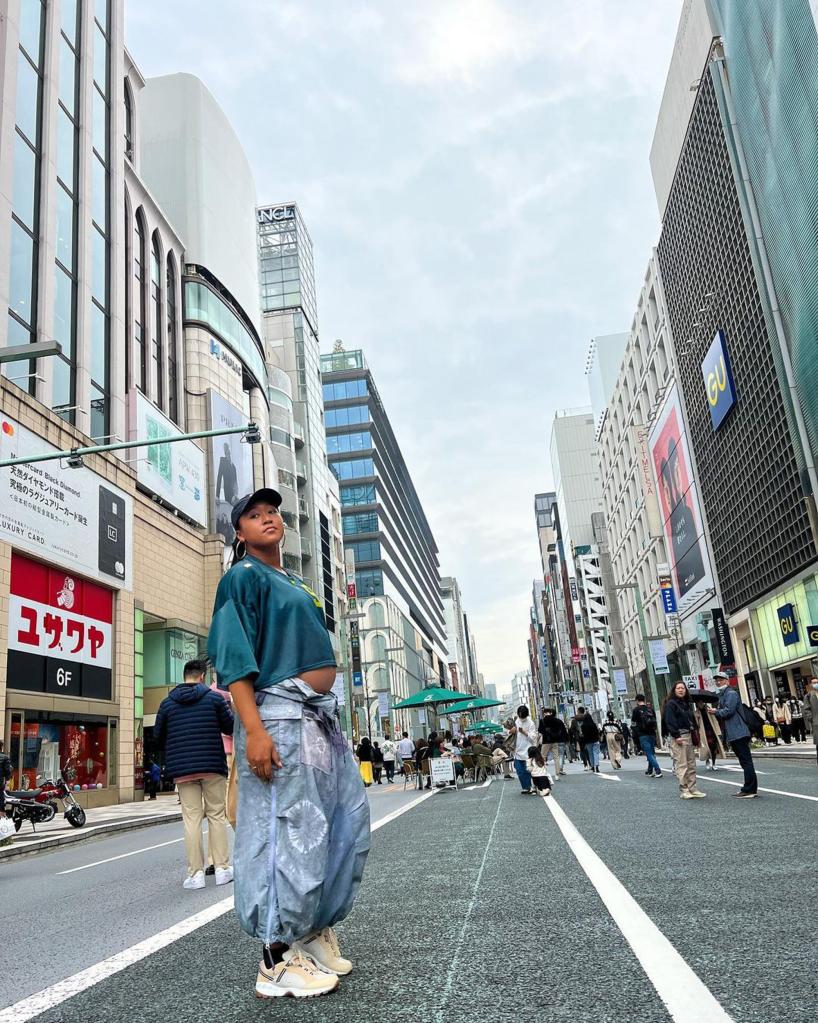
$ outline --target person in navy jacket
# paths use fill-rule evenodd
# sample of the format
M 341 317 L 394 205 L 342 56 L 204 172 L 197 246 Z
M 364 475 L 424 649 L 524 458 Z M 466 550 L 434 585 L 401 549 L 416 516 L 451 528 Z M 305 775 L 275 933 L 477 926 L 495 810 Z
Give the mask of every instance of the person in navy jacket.
M 154 737 L 158 745 L 165 748 L 165 772 L 176 781 L 183 816 L 187 862 L 187 876 L 182 884 L 186 890 L 205 888 L 204 862 L 202 844 L 202 821 L 207 816 L 209 827 L 209 850 L 215 869 L 216 885 L 224 885 L 233 880 L 226 826 L 227 762 L 222 735 L 232 735 L 234 721 L 229 705 L 222 695 L 209 689 L 203 682 L 209 663 L 205 660 L 192 660 L 184 666 L 184 682 L 173 689 L 160 705 L 154 727 Z

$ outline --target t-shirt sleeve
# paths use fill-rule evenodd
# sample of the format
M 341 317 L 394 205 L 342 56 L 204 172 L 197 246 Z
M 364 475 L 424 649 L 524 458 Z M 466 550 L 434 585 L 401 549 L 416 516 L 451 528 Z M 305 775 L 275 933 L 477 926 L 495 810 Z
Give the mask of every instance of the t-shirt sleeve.
M 258 636 L 258 610 L 255 589 L 250 580 L 240 582 L 229 575 L 223 578 L 218 587 L 207 645 L 208 655 L 216 672 L 219 688 L 227 689 L 231 683 L 244 679 L 254 680 L 260 674 L 256 656 L 256 644 Z

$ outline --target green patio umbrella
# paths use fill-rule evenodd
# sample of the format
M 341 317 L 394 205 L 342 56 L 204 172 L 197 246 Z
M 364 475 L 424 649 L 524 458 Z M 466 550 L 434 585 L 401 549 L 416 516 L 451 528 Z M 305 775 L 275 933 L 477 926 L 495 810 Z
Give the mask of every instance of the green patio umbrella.
M 467 732 L 476 732 L 490 734 L 500 733 L 505 730 L 500 725 L 493 722 L 485 721 L 479 721 L 466 728 Z
M 482 710 L 490 707 L 503 706 L 503 701 L 492 700 L 482 697 L 467 697 L 450 706 L 442 708 L 438 713 L 442 716 L 461 713 L 469 711 Z
M 468 698 L 466 694 L 461 694 L 445 687 L 428 687 L 421 690 L 404 700 L 394 705 L 394 710 L 425 707 L 429 705 L 433 706 L 458 700 L 464 700 Z

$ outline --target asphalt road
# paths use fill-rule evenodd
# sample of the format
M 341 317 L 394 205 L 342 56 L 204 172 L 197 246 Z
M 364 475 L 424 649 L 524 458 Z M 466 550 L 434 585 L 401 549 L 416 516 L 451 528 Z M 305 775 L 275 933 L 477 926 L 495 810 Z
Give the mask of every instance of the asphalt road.
M 143 1023 L 213 1019 L 228 1023 L 269 1019 L 430 1023 L 538 1019 L 556 1023 L 709 1023 L 732 1019 L 739 1023 L 813 1023 L 818 996 L 818 976 L 814 968 L 815 829 L 818 812 L 818 770 L 813 764 L 763 763 L 760 784 L 790 795 L 766 793 L 756 801 L 734 799 L 742 775 L 726 770 L 700 775 L 707 800 L 681 801 L 673 778 L 645 779 L 644 760 L 630 760 L 622 772 L 593 776 L 576 767 L 556 785 L 553 808 L 541 799 L 521 797 L 516 779 L 457 793 L 445 790 L 377 829 L 356 911 L 338 928 L 344 951 L 358 966 L 334 996 L 312 1001 L 256 1002 L 252 989 L 260 949 L 238 930 L 232 913 L 224 913 L 161 949 L 40 1014 L 16 1016 L 44 1023 L 102 1023 L 137 1018 Z M 224 898 L 226 888 L 187 893 L 180 889 L 181 842 L 66 875 L 57 872 L 119 854 L 117 841 L 139 849 L 180 836 L 178 823 L 3 866 L 5 939 L 0 957 L 0 1004 L 10 1003 L 134 944 Z M 375 820 L 414 800 L 417 793 L 371 790 Z M 50 968 L 39 975 L 30 967 L 46 954 Z

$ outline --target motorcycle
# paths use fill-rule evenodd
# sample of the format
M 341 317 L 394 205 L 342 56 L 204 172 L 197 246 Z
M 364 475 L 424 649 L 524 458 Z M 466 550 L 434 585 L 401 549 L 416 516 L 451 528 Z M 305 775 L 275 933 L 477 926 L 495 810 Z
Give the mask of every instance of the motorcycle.
M 76 800 L 72 791 L 60 774 L 58 780 L 42 780 L 34 800 L 39 803 L 48 803 L 53 805 L 56 813 L 59 809 L 58 800 L 62 802 L 63 814 L 65 820 L 73 827 L 78 828 L 83 826 L 86 822 L 86 813 L 84 809 Z
M 45 823 L 53 819 L 59 809 L 58 800 L 62 802 L 65 820 L 73 827 L 78 828 L 86 824 L 86 812 L 78 803 L 61 775 L 58 780 L 44 780 L 37 789 L 6 791 L 7 810 L 15 827 L 18 832 L 24 820 L 29 820 L 33 827 L 38 823 Z
M 12 820 L 15 832 L 19 832 L 24 820 L 32 822 L 32 828 L 36 831 L 35 823 L 46 823 L 54 818 L 56 812 L 54 803 L 38 803 L 34 798 L 30 798 L 31 794 L 39 790 L 26 791 L 7 791 L 5 795 L 6 813 Z

